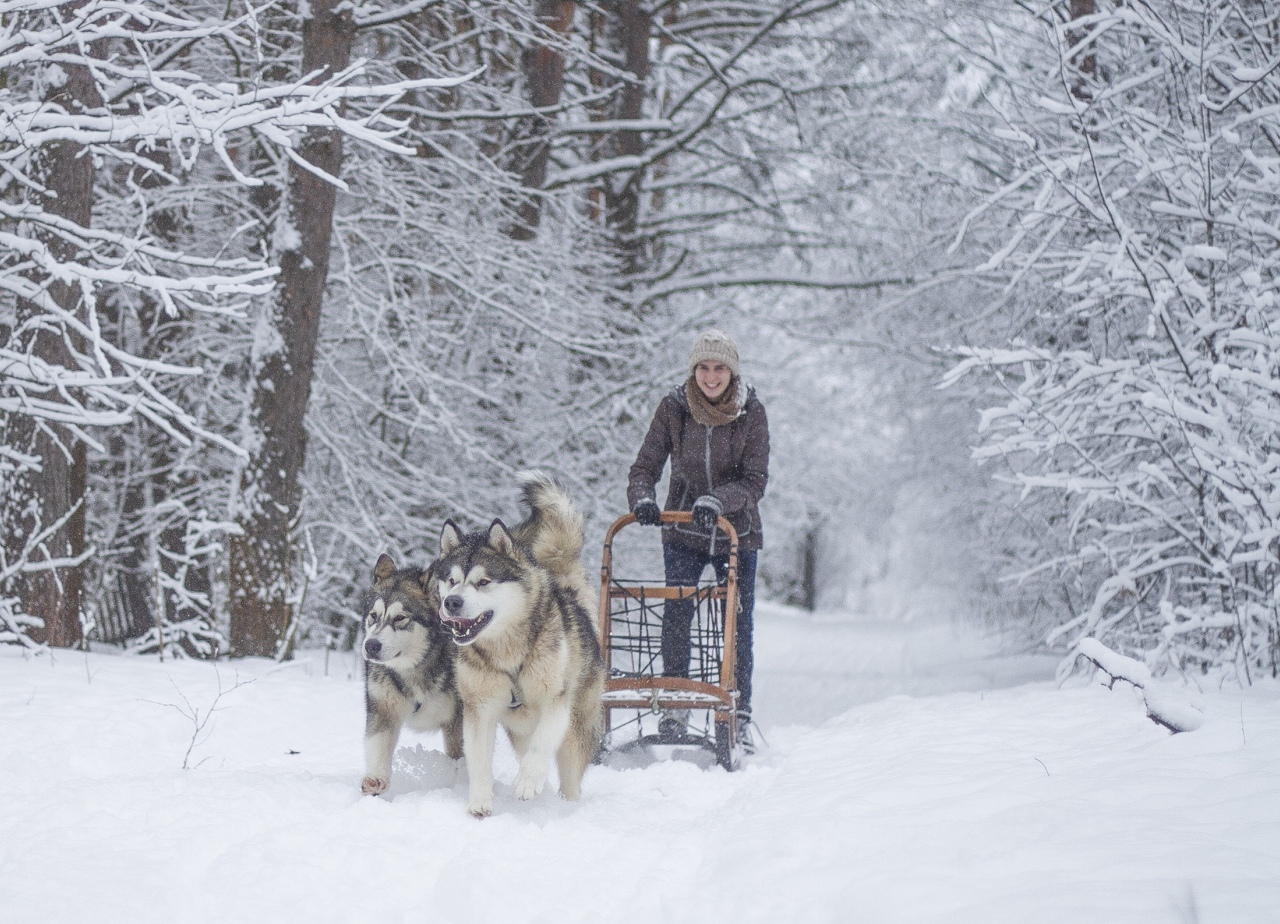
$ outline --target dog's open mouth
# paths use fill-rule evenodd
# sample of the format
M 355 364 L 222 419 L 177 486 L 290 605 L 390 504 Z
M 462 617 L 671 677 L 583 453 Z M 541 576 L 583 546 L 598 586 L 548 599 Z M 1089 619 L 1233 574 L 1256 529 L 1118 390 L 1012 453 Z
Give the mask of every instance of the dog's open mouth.
M 471 643 L 488 624 L 492 619 L 494 614 L 493 610 L 488 610 L 472 620 L 460 617 L 441 617 L 442 622 L 450 631 L 456 644 L 463 645 Z

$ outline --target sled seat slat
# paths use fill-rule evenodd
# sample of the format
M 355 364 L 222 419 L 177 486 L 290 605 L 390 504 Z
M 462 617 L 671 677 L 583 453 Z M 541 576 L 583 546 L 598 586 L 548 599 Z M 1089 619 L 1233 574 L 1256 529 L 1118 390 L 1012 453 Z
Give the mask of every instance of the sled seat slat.
M 616 585 L 609 590 L 609 599 L 633 599 L 638 601 L 679 599 L 718 600 L 724 599 L 726 592 L 723 586 L 694 587 L 650 585 L 629 587 L 620 587 Z
M 654 699 L 637 697 L 633 692 L 628 695 L 627 690 L 605 695 L 606 708 L 629 709 L 648 711 L 655 709 L 659 711 L 690 709 L 712 709 L 720 707 L 728 708 L 730 704 L 720 697 L 706 696 L 688 696 L 682 697 L 660 696 L 655 703 Z

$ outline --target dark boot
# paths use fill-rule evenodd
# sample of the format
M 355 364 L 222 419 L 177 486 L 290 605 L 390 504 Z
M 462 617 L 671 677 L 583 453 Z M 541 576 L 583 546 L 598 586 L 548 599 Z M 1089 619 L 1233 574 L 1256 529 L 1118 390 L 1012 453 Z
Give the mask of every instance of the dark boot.
M 684 709 L 671 710 L 664 715 L 659 722 L 658 734 L 661 743 L 680 743 L 686 740 L 688 735 L 689 710 Z
M 757 751 L 757 744 L 752 732 L 752 724 L 750 713 L 738 712 L 736 720 L 736 739 L 744 754 L 753 756 Z

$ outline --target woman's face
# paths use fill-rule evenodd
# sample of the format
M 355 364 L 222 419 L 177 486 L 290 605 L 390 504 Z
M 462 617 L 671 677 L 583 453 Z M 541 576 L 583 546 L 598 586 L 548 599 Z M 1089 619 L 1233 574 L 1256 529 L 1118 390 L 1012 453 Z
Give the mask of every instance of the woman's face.
M 695 368 L 695 379 L 700 389 L 709 400 L 715 401 L 722 395 L 730 383 L 732 378 L 731 370 L 725 364 L 715 361 L 706 360 L 698 363 Z

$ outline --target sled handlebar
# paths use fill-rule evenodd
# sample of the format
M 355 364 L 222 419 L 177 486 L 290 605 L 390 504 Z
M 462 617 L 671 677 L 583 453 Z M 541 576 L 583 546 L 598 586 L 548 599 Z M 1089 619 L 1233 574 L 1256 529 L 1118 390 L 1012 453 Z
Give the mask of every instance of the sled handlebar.
M 729 538 L 729 556 L 736 565 L 738 547 L 738 536 L 736 530 L 727 518 L 719 516 L 716 523 L 717 529 Z M 613 538 L 622 528 L 637 522 L 635 515 L 629 512 L 619 517 L 610 527 L 605 536 L 605 544 L 606 554 L 611 547 Z M 664 511 L 659 514 L 659 524 L 664 525 L 691 524 L 694 516 L 688 511 Z

